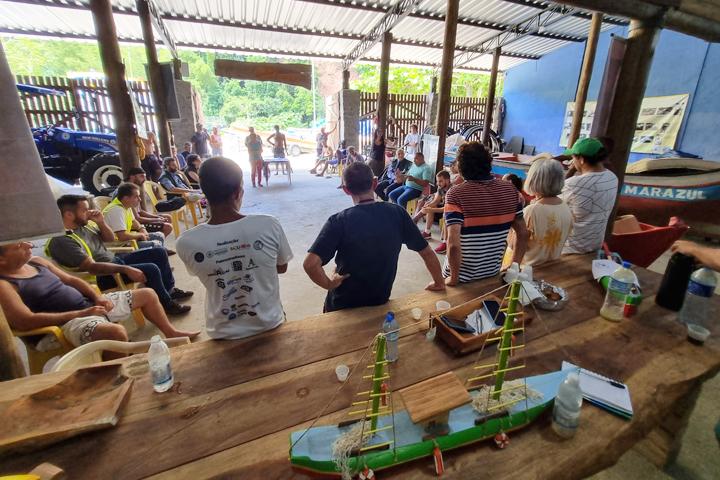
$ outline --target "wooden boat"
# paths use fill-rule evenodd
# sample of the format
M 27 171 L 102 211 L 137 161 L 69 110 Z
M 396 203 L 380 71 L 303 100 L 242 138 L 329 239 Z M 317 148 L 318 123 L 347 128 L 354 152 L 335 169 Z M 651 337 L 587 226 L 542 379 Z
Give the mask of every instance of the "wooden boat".
M 633 214 L 639 221 L 654 225 L 667 225 L 670 218 L 674 216 L 680 217 L 697 232 L 715 236 L 720 235 L 720 215 L 708 215 L 709 212 L 717 212 L 720 208 L 720 162 L 699 159 L 677 158 L 658 158 L 656 159 L 645 159 L 628 165 L 618 207 L 618 214 Z M 522 155 L 502 154 L 493 163 L 493 173 L 497 176 L 513 173 L 524 179 L 534 157 Z
M 434 456 L 437 462 L 442 452 L 483 440 L 496 437 L 528 425 L 552 405 L 559 387 L 567 373 L 559 371 L 523 378 L 509 382 L 505 381 L 506 372 L 522 369 L 525 365 L 510 366 L 511 352 L 524 346 L 511 343 L 513 335 L 521 335 L 524 328 L 512 324 L 523 314 L 519 310 L 520 283 L 516 282 L 508 289 L 503 310 L 506 314 L 505 323 L 500 333 L 496 361 L 490 364 L 474 366 L 475 376 L 466 380 L 464 386 L 452 371 L 399 391 L 407 410 L 395 412 L 391 391 L 382 387 L 390 377 L 384 355 L 386 342 L 384 334 L 379 334 L 374 341 L 375 362 L 368 366 L 372 374 L 366 376 L 371 383 L 371 389 L 357 394 L 363 399 L 352 404 L 357 409 L 347 414 L 361 416 L 356 421 L 324 426 L 311 426 L 305 430 L 293 432 L 290 438 L 290 461 L 294 469 L 314 475 L 348 478 L 369 469 L 376 471 L 425 457 Z M 334 446 L 353 435 L 357 442 L 351 444 L 348 456 L 339 460 Z M 432 411 L 426 403 L 438 402 L 437 398 L 445 396 L 452 408 Z M 481 413 L 469 394 L 484 392 L 487 404 Z M 431 384 L 440 385 L 443 389 L 427 390 L 431 394 L 424 396 L 420 393 Z M 490 378 L 494 386 L 481 386 L 476 383 Z M 506 396 L 514 399 L 506 402 Z

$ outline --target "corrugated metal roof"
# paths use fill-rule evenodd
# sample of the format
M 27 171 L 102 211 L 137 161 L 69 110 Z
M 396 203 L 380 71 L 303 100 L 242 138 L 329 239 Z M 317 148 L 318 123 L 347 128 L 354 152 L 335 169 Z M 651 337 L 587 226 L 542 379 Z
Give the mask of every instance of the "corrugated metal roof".
M 358 0 L 153 0 L 177 45 L 181 47 L 213 48 L 242 52 L 264 52 L 283 55 L 341 58 L 349 53 L 357 43 L 383 16 L 385 10 L 395 4 L 395 0 L 377 0 L 370 2 Z M 87 0 L 0 0 L 0 33 L 19 33 L 83 38 L 94 37 L 92 17 L 87 7 Z M 423 0 L 413 12 L 398 23 L 392 31 L 396 41 L 391 48 L 391 57 L 394 62 L 424 65 L 439 65 L 441 60 L 446 0 Z M 458 54 L 498 35 L 505 26 L 519 23 L 541 11 L 537 6 L 502 0 L 461 0 L 456 42 Z M 515 40 L 503 48 L 499 69 L 505 70 L 532 58 L 536 58 L 567 44 L 567 40 L 552 37 L 581 39 L 588 33 L 589 19 L 569 16 L 549 25 L 542 34 L 531 35 Z M 141 39 L 141 30 L 135 11 L 135 0 L 113 0 L 118 37 L 123 41 L 137 41 Z M 471 69 L 490 69 L 492 55 L 486 54 L 467 63 L 463 67 Z M 379 60 L 380 50 L 378 44 L 363 57 L 368 60 Z M 603 29 L 612 28 L 611 24 L 604 24 Z

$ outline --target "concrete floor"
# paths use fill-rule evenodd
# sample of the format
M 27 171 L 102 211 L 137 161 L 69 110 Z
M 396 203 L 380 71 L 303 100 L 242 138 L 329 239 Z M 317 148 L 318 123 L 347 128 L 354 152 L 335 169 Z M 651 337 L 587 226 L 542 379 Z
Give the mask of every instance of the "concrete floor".
M 298 321 L 310 315 L 321 313 L 325 292 L 310 281 L 302 269 L 303 258 L 328 216 L 351 205 L 351 199 L 337 188 L 340 179 L 335 175 L 325 179 L 308 174 L 314 159 L 309 153 L 292 160 L 295 171 L 292 186 L 288 184 L 287 177 L 271 174 L 269 187 L 253 189 L 247 176 L 245 180 L 246 189 L 242 209 L 245 214 L 262 213 L 276 216 L 284 228 L 295 256 L 289 265 L 287 273 L 280 276 L 281 297 L 289 321 Z M 720 457 L 712 429 L 720 416 L 720 375 L 705 384 L 683 440 L 683 447 L 677 462 L 664 472 L 656 468 L 633 450 L 624 455 L 616 465 L 592 477 L 598 480 L 643 479 L 720 479 Z M 431 279 L 416 253 L 403 248 L 392 296 L 397 297 L 422 290 Z M 170 319 L 181 329 L 203 328 L 204 290 L 199 281 L 189 275 L 177 256 L 173 256 L 170 263 L 174 266 L 178 287 L 197 292 L 190 303 L 194 309 L 187 315 Z M 150 324 L 140 331 L 128 322 L 127 327 L 133 340 L 148 339 L 158 331 Z M 669 257 L 667 253 L 651 266 L 652 270 L 662 273 Z M 231 155 L 241 166 L 244 172 L 250 172 L 245 153 Z M 435 226 L 433 246 L 437 245 L 439 235 Z M 168 247 L 174 247 L 174 236 L 168 239 Z M 208 339 L 204 332 L 199 340 Z

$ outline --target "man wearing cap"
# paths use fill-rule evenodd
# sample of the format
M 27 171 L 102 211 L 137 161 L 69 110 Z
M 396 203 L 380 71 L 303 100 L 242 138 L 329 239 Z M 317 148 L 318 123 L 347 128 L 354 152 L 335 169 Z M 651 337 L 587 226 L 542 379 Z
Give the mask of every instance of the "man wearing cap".
M 572 155 L 573 166 L 579 172 L 574 176 L 566 180 L 561 196 L 570 208 L 574 219 L 573 229 L 563 249 L 563 254 L 581 254 L 595 251 L 601 247 L 604 239 L 606 227 L 618 193 L 618 180 L 614 173 L 606 169 L 603 162 L 608 157 L 608 152 L 602 143 L 596 138 L 585 138 L 577 141 L 572 148 L 565 151 L 564 155 Z

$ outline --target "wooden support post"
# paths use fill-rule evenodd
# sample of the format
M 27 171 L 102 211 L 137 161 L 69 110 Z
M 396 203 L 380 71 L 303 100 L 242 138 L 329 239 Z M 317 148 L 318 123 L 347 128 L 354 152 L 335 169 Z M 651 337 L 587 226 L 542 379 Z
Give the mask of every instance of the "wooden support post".
M 568 148 L 572 147 L 579 136 L 582 122 L 589 85 L 591 79 L 599 35 L 602 24 L 603 13 L 593 12 L 589 33 L 586 43 L 584 56 L 577 88 L 575 102 L 573 118 L 568 143 Z
M 436 93 L 437 91 L 437 84 L 438 80 L 437 76 L 434 75 L 431 79 L 430 89 L 430 93 Z
M 350 71 L 348 70 L 343 70 L 342 73 L 342 89 L 345 90 L 349 90 L 350 88 L 349 82 L 350 78 Z
M 115 123 L 115 130 L 121 167 L 125 176 L 131 168 L 140 166 L 136 145 L 136 133 L 133 107 L 125 77 L 125 68 L 122 62 L 110 0 L 90 0 L 90 9 L 92 13 L 104 72 L 107 79 L 107 85 Z
M 390 60 L 390 56 L 392 40 L 392 34 L 386 31 L 383 35 L 380 69 L 379 92 L 377 106 L 377 128 L 384 134 L 386 133 L 387 121 L 388 91 L 388 83 Z
M 446 142 L 447 129 L 449 121 L 451 91 L 457 27 L 457 22 L 459 7 L 459 0 L 448 0 L 445 21 L 445 29 L 443 47 L 443 54 L 441 66 L 439 100 L 437 118 L 437 132 L 439 137 L 436 164 L 436 171 L 439 172 L 444 169 L 444 154 Z
M 490 132 L 492 125 L 492 117 L 494 108 L 496 87 L 497 81 L 499 62 L 501 51 L 501 47 L 496 47 L 493 54 L 493 59 L 490 80 L 483 121 L 483 128 L 481 140 L 481 143 L 487 147 L 492 147 L 489 144 Z
M 641 106 L 661 26 L 660 18 L 652 20 L 631 20 L 627 44 L 614 99 L 609 115 L 607 133 L 614 143 L 614 148 L 610 155 L 610 161 L 614 171 L 618 178 L 618 194 L 616 198 L 616 206 L 608 222 L 607 232 L 611 232 L 617 206 L 617 200 L 622 189 L 626 168 L 637 121 Z
M 152 18 L 147 0 L 136 0 L 136 5 L 141 25 L 147 60 L 147 67 L 151 90 L 157 122 L 159 146 L 162 156 L 170 156 L 171 138 L 168 121 L 167 108 L 167 96 L 158 59 L 153 30 Z

